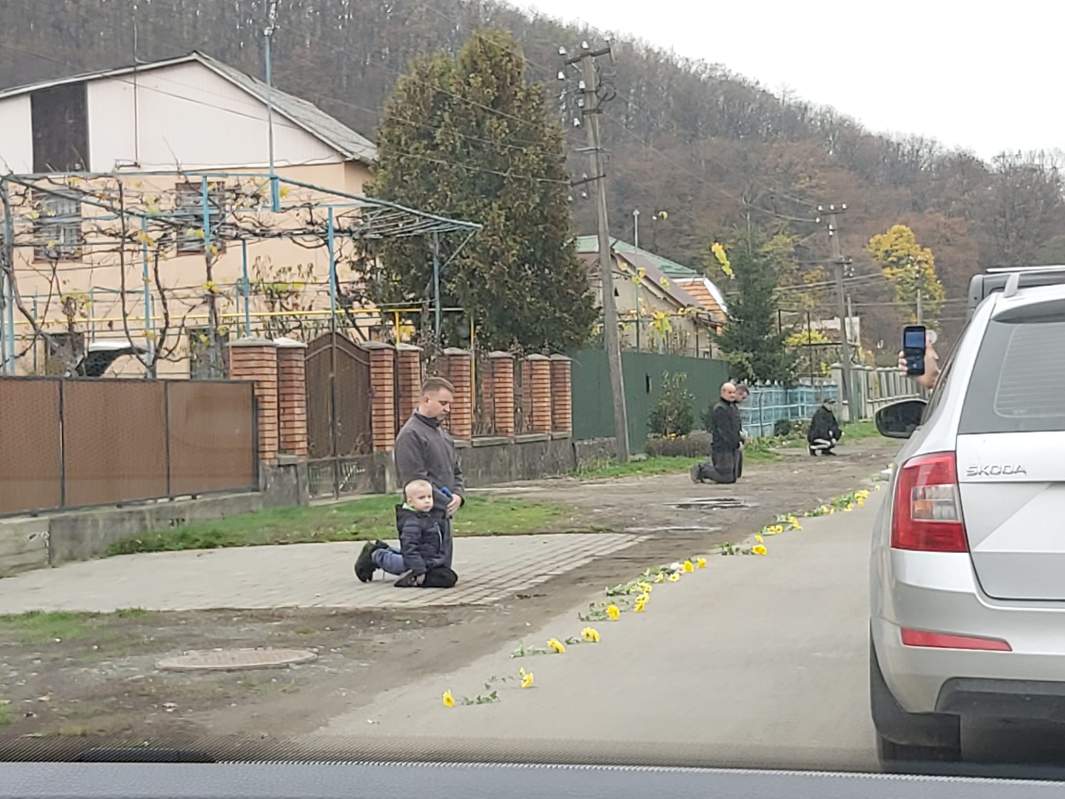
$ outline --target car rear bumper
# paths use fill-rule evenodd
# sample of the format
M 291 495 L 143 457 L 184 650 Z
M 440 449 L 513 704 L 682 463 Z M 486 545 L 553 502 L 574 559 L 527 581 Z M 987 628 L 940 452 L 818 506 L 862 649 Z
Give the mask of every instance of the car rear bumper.
M 1055 684 L 1065 682 L 1065 603 L 1001 602 L 987 598 L 979 588 L 968 553 L 932 553 L 885 550 L 881 561 L 874 563 L 874 614 L 870 630 L 885 683 L 903 711 L 910 713 L 940 713 L 940 696 L 948 682 L 959 680 L 985 681 L 985 688 L 973 691 L 973 702 L 999 684 Z M 901 642 L 902 627 L 920 631 L 991 638 L 1007 642 L 1012 651 L 995 651 L 907 646 Z M 1009 688 L 1007 696 L 1026 693 Z M 970 707 L 972 702 L 951 701 Z M 952 694 L 961 689 L 953 688 L 946 693 Z
M 873 640 L 885 682 L 901 708 L 909 713 L 932 713 L 941 712 L 1004 718 L 999 709 L 1009 707 L 1014 718 L 1039 718 L 1048 711 L 1030 709 L 1044 701 L 1055 705 L 1060 700 L 1065 722 L 1065 652 L 977 651 L 904 646 L 901 640 L 901 627 L 879 618 L 873 621 Z M 987 706 L 986 712 L 978 709 L 978 705 Z M 1040 702 L 1033 701 L 1033 697 L 1044 697 Z
M 1048 681 L 954 678 L 946 681 L 941 688 L 936 705 L 936 711 L 960 716 L 964 718 L 1011 719 L 1055 723 L 1065 723 L 1065 681 Z

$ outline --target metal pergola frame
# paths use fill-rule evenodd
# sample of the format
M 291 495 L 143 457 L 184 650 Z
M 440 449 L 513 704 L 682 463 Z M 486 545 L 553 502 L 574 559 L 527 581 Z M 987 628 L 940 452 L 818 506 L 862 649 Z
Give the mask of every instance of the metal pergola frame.
M 215 242 L 240 242 L 242 251 L 242 285 L 246 331 L 249 327 L 250 282 L 248 278 L 248 242 L 285 238 L 310 249 L 326 248 L 328 254 L 331 327 L 335 330 L 337 307 L 337 240 L 348 240 L 361 243 L 408 238 L 428 238 L 433 259 L 433 301 L 436 336 L 440 335 L 442 310 L 440 272 L 440 235 L 466 234 L 446 263 L 450 262 L 482 228 L 480 224 L 429 213 L 392 202 L 336 190 L 271 173 L 221 170 L 121 170 L 107 173 L 82 172 L 9 174 L 0 175 L 0 211 L 2 215 L 0 262 L 3 277 L 0 295 L 0 350 L 3 374 L 13 374 L 16 359 L 14 321 L 16 306 L 34 328 L 34 339 L 44 334 L 18 294 L 14 254 L 16 248 L 43 248 L 52 243 L 40 241 L 41 219 L 34 197 L 41 195 L 71 200 L 99 211 L 90 217 L 45 215 L 49 225 L 76 224 L 118 222 L 118 230 L 78 246 L 117 248 L 123 266 L 126 250 L 140 241 L 146 330 L 152 331 L 152 301 L 149 274 L 149 248 L 168 234 L 174 237 L 174 251 L 167 259 L 195 254 L 177 252 L 177 237 L 193 228 L 200 239 L 208 273 L 217 254 Z M 176 184 L 167 189 L 134 187 L 141 179 L 164 178 L 184 182 L 185 188 L 199 184 L 199 211 L 179 210 Z M 219 180 L 227 193 L 233 180 L 235 191 L 242 188 L 241 180 L 257 184 L 253 192 L 236 194 L 237 199 L 248 202 L 245 207 L 219 207 L 215 195 Z M 291 202 L 283 201 L 293 191 L 297 195 Z M 158 202 L 169 194 L 174 202 Z M 104 190 L 90 191 L 94 185 Z

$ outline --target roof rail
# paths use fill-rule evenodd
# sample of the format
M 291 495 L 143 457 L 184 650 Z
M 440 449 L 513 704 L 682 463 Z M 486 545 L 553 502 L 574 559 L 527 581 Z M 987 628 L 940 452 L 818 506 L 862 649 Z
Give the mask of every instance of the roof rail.
M 986 273 L 974 275 L 970 280 L 968 295 L 967 318 L 971 317 L 977 307 L 985 298 L 998 291 L 1004 291 L 1007 296 L 1014 296 L 1020 289 L 1040 286 L 1065 285 L 1065 264 L 1051 266 L 1007 267 L 988 269 Z
M 1045 272 L 1052 272 L 1065 271 L 1065 265 L 1041 265 L 1039 266 L 990 267 L 985 270 L 987 274 L 1000 274 L 1023 273 L 1027 274 Z

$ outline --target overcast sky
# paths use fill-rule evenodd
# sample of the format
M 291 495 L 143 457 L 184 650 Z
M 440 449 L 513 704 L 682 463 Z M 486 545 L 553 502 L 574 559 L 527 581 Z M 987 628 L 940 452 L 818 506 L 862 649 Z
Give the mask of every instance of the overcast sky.
M 797 0 L 732 0 L 728 2 L 665 0 L 514 0 L 518 5 L 567 21 L 583 21 L 598 28 L 638 38 L 688 57 L 715 62 L 757 81 L 777 95 L 784 88 L 805 99 L 831 106 L 877 132 L 924 135 L 988 158 L 1003 150 L 1065 149 L 1065 65 L 1065 4 L 1013 0 L 1007 3 L 898 0 L 890 3 L 861 0 L 838 0 L 834 3 Z

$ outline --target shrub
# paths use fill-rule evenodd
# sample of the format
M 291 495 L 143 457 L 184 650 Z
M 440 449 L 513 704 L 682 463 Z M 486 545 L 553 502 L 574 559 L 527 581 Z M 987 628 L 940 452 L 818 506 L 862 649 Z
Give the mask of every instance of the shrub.
M 693 404 L 695 397 L 686 387 L 687 375 L 683 373 L 672 374 L 664 372 L 662 389 L 649 418 L 649 428 L 653 435 L 664 437 L 685 436 L 692 431 L 694 424 Z
M 711 438 L 710 434 L 704 431 L 695 431 L 686 436 L 672 437 L 652 437 L 648 439 L 645 448 L 648 455 L 653 456 L 705 457 L 709 454 Z

